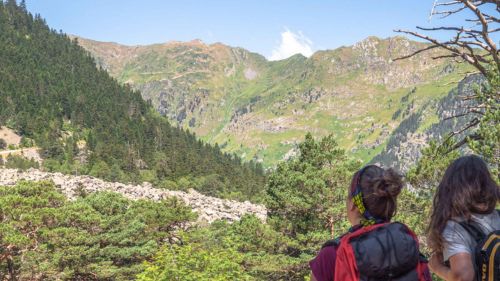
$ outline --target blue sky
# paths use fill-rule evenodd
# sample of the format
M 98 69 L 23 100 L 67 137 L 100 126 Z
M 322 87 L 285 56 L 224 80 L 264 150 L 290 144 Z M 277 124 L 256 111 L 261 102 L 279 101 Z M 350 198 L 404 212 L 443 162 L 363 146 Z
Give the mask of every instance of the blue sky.
M 280 59 L 294 52 L 310 53 L 320 49 L 331 49 L 344 45 L 350 45 L 371 35 L 382 37 L 394 36 L 393 28 L 413 29 L 417 25 L 442 24 L 452 22 L 463 24 L 462 19 L 456 17 L 445 22 L 435 19 L 429 24 L 429 13 L 434 0 L 307 0 L 181 0 L 174 1 L 158 0 L 27 0 L 28 11 L 41 14 L 52 28 L 91 39 L 102 41 L 111 41 L 129 45 L 159 43 L 172 40 L 185 41 L 200 39 L 208 43 L 221 42 L 228 45 L 242 47 L 261 54 L 269 58 Z

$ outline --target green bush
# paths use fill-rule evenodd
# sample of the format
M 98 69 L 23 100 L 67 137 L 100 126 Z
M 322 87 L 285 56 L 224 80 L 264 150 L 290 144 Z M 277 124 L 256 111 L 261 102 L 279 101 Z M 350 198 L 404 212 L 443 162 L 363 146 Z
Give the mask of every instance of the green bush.
M 5 164 L 4 164 L 6 168 L 18 169 L 22 170 L 26 170 L 30 168 L 39 168 L 39 166 L 38 162 L 32 159 L 27 159 L 24 157 L 16 155 L 9 154 L 6 159 Z
M 218 281 L 233 280 L 254 280 L 249 274 L 245 273 L 241 263 L 243 256 L 233 249 L 220 247 L 207 247 L 201 244 L 189 242 L 181 246 L 175 244 L 164 247 L 156 256 L 154 261 L 146 264 L 146 270 L 138 276 L 137 280 L 144 281 L 168 281 L 172 280 L 187 281 L 208 280 Z
M 11 258 L 10 267 L 4 261 L 0 262 L 0 272 L 9 274 L 11 279 L 32 280 L 34 275 L 39 280 L 130 280 L 137 274 L 144 270 L 143 262 L 152 258 L 162 245 L 174 237 L 176 230 L 195 218 L 190 209 L 177 200 L 172 199 L 156 202 L 143 200 L 131 201 L 116 193 L 94 193 L 70 202 L 49 182 L 21 182 L 13 187 L 0 187 L 0 212 L 2 219 L 0 226 L 0 255 L 6 255 Z

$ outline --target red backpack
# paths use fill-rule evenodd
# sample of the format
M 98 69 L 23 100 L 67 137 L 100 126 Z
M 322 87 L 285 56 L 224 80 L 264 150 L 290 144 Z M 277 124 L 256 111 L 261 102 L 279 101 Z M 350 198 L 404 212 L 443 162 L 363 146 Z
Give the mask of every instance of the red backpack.
M 396 223 L 387 223 L 377 224 L 361 228 L 342 237 L 337 246 L 337 256 L 335 266 L 335 281 L 422 281 L 432 281 L 431 277 L 425 257 L 420 253 L 418 238 L 405 224 Z

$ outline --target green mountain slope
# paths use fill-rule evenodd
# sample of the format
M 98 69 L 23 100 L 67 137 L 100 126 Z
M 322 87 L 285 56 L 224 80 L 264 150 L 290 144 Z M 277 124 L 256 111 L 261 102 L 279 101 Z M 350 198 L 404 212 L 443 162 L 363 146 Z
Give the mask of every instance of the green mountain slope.
M 450 133 L 457 130 L 457 128 L 464 128 L 474 117 L 470 114 L 465 114 L 468 107 L 478 105 L 472 100 L 464 101 L 461 97 L 472 95 L 474 86 L 480 84 L 485 80 L 479 75 L 473 75 L 467 77 L 458 83 L 457 87 L 453 88 L 447 95 L 438 100 L 431 100 L 419 110 L 415 111 L 407 116 L 391 134 L 386 146 L 383 151 L 372 160 L 373 163 L 382 163 L 387 166 L 396 167 L 403 171 L 408 171 L 415 162 L 421 157 L 422 151 L 431 141 L 443 142 L 448 137 Z M 464 132 L 455 136 L 458 139 L 465 137 Z M 449 119 L 452 116 L 459 116 L 461 117 Z M 467 151 L 463 147 L 461 151 Z
M 453 86 L 451 82 L 459 80 L 462 67 L 447 60 L 433 60 L 432 57 L 440 55 L 441 51 L 437 50 L 407 60 L 394 62 L 392 59 L 409 53 L 426 45 L 400 37 L 382 39 L 370 37 L 352 46 L 317 52 L 308 59 L 298 54 L 282 61 L 268 61 L 263 57 L 240 48 L 234 48 L 219 43 L 208 45 L 200 41 L 174 42 L 145 46 L 127 46 L 78 38 L 78 43 L 91 52 L 101 66 L 109 71 L 119 82 L 128 84 L 141 91 L 143 97 L 152 103 L 157 110 L 175 123 L 193 132 L 211 143 L 217 143 L 226 151 L 234 152 L 245 159 L 262 161 L 267 166 L 272 166 L 278 161 L 295 153 L 296 143 L 301 141 L 306 132 L 311 132 L 316 136 L 323 136 L 333 132 L 342 147 L 351 150 L 366 162 L 382 151 L 392 132 L 408 115 L 419 111 L 430 102 L 444 97 Z M 431 113 L 421 126 L 429 126 L 437 121 L 437 113 Z
M 141 98 L 140 94 L 129 87 L 120 85 L 105 70 L 96 68 L 95 61 L 84 49 L 65 35 L 50 29 L 40 16 L 32 17 L 23 6 L 17 6 L 15 1 L 0 2 L 0 93 L 0 126 L 5 125 L 14 129 L 26 139 L 34 139 L 36 145 L 40 147 L 48 169 L 69 172 L 87 173 L 116 181 L 152 181 L 160 185 L 169 184 L 174 180 L 184 178 L 184 188 L 195 187 L 192 183 L 197 177 L 197 187 L 213 195 L 229 195 L 240 198 L 251 198 L 258 195 L 263 188 L 264 178 L 262 169 L 253 163 L 242 163 L 239 158 L 221 152 L 219 148 L 205 144 L 184 130 L 171 126 L 167 119 L 162 117 Z

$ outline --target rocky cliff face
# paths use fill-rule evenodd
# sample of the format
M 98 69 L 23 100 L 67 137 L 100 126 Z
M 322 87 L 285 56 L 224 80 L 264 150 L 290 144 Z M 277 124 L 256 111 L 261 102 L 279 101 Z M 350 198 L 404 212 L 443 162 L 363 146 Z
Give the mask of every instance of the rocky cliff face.
M 0 185 L 8 186 L 13 185 L 20 180 L 37 181 L 46 180 L 53 181 L 60 191 L 70 199 L 74 199 L 82 193 L 97 192 L 101 191 L 118 192 L 127 198 L 135 200 L 139 199 L 160 200 L 169 197 L 175 197 L 180 199 L 198 213 L 198 223 L 202 224 L 209 223 L 221 219 L 231 221 L 239 220 L 244 214 L 253 214 L 265 222 L 267 213 L 265 206 L 253 204 L 247 201 L 241 202 L 216 198 L 203 195 L 193 190 L 189 190 L 188 192 L 167 190 L 154 188 L 150 183 L 144 183 L 141 185 L 131 185 L 113 182 L 108 182 L 89 176 L 76 176 L 66 175 L 59 173 L 52 173 L 44 172 L 35 169 L 31 169 L 24 172 L 13 169 L 0 169 Z
M 268 61 L 263 57 L 240 48 L 235 48 L 220 44 L 207 45 L 200 41 L 184 42 L 172 42 L 147 46 L 124 46 L 119 44 L 98 42 L 80 38 L 79 43 L 95 57 L 96 61 L 120 81 L 140 90 L 143 97 L 151 102 L 160 113 L 168 117 L 173 123 L 195 132 L 200 137 L 212 143 L 218 143 L 225 151 L 234 152 L 248 160 L 252 159 L 264 162 L 265 166 L 271 166 L 293 153 L 295 146 L 308 131 L 319 137 L 333 133 L 341 146 L 352 151 L 355 155 L 367 161 L 383 150 L 389 140 L 389 136 L 407 116 L 392 117 L 398 112 L 404 112 L 409 106 L 401 99 L 414 89 L 410 111 L 419 112 L 432 101 L 444 97 L 454 86 L 448 83 L 459 78 L 458 70 L 463 67 L 446 60 L 432 60 L 442 52 L 438 49 L 403 61 L 392 60 L 426 46 L 402 37 L 384 39 L 370 37 L 352 46 L 344 47 L 333 50 L 319 51 L 309 58 L 297 55 L 281 61 Z
M 444 97 L 436 101 L 430 101 L 423 109 L 410 113 L 393 132 L 390 137 L 386 148 L 377 156 L 371 161 L 375 163 L 380 163 L 386 166 L 395 167 L 404 172 L 408 170 L 418 159 L 421 155 L 421 149 L 425 147 L 431 140 L 440 141 L 444 140 L 449 134 L 459 128 L 463 128 L 474 116 L 470 115 L 463 116 L 458 118 L 448 119 L 453 116 L 458 116 L 464 113 L 464 108 L 472 105 L 472 101 L 465 101 L 459 97 L 473 95 L 473 86 L 482 82 L 484 80 L 479 76 L 470 76 L 460 82 L 457 87 L 453 89 Z M 426 126 L 423 123 L 430 118 L 438 120 L 434 123 Z M 463 134 L 456 137 L 463 138 Z M 427 115 L 435 115 L 434 118 Z

